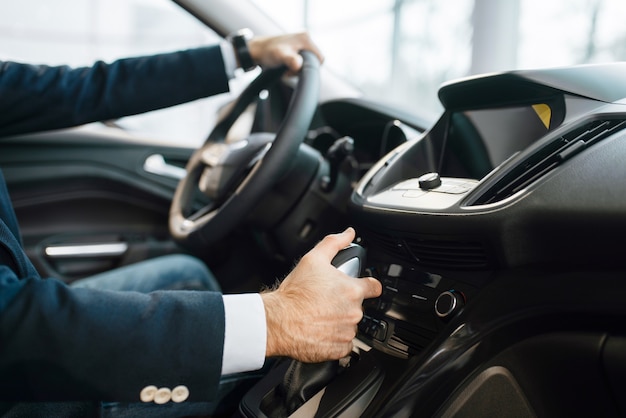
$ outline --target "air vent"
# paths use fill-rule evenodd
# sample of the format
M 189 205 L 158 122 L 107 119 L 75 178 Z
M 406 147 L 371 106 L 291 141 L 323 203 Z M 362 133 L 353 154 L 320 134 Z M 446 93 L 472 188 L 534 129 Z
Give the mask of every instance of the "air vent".
M 439 267 L 451 270 L 478 270 L 487 268 L 489 264 L 487 255 L 484 246 L 478 242 L 451 241 L 416 239 L 408 239 L 404 241 L 407 247 L 409 254 L 421 265 L 428 267 Z
M 413 325 L 405 322 L 396 322 L 393 335 L 389 338 L 388 343 L 389 346 L 405 354 L 412 355 L 419 353 L 433 341 L 437 334 L 437 333 L 418 326 Z
M 554 140 L 532 155 L 512 170 L 474 201 L 470 205 L 487 204 L 497 202 L 513 195 L 555 168 L 568 159 L 595 143 L 626 127 L 626 121 L 622 119 L 608 119 L 590 122 Z
M 405 259 L 410 258 L 406 250 L 406 245 L 404 244 L 402 239 L 387 235 L 378 233 L 370 233 L 372 232 L 366 234 L 369 242 L 375 244 L 379 248 L 385 252 Z
M 488 270 L 491 266 L 487 252 L 482 242 L 462 239 L 454 240 L 442 240 L 430 238 L 403 238 L 377 233 L 367 233 L 366 235 L 370 244 L 398 258 L 423 267 L 450 270 L 475 271 L 482 270 Z

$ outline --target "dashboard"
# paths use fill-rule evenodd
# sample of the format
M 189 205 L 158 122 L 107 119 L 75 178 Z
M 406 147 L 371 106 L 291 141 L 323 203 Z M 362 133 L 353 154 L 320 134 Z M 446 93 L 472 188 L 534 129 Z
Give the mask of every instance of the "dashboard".
M 359 328 L 360 338 L 378 350 L 400 358 L 411 358 L 428 346 L 455 315 L 502 272 L 527 268 L 567 270 L 624 265 L 620 247 L 613 244 L 615 227 L 625 226 L 624 197 L 618 190 L 626 171 L 619 161 L 626 152 L 626 108 L 621 98 L 626 96 L 626 85 L 619 75 L 626 70 L 624 64 L 614 64 L 504 73 L 465 79 L 442 86 L 439 94 L 445 109 L 438 121 L 424 132 L 406 133 L 416 124 L 386 117 L 384 112 L 377 113 L 379 130 L 369 128 L 368 133 L 377 132 L 380 144 L 394 144 L 360 179 L 351 197 L 349 210 L 368 252 L 366 273 L 380 279 L 384 289 L 382 297 L 365 303 L 365 317 Z M 377 119 L 364 110 L 359 120 L 374 124 Z M 327 105 L 327 113 L 336 112 L 340 104 Z M 396 131 L 392 136 L 386 128 L 390 123 Z M 613 81 L 612 88 L 606 89 L 607 81 Z
M 359 243 L 366 251 L 363 275 L 377 277 L 384 287 L 381 297 L 363 302 L 364 316 L 358 327 L 355 353 L 336 375 L 312 367 L 310 383 L 324 382 L 301 408 L 312 406 L 315 416 L 411 417 L 560 416 L 625 416 L 626 336 L 623 325 L 626 317 L 623 245 L 626 228 L 626 163 L 626 63 L 492 73 L 447 83 L 438 92 L 444 111 L 432 124 L 404 112 L 360 99 L 335 100 L 321 104 L 318 124 L 306 142 L 326 157 L 329 176 L 339 176 L 334 189 L 317 193 L 335 206 L 331 218 L 356 227 Z M 267 377 L 243 402 L 250 416 L 270 416 L 279 385 L 292 369 L 288 362 Z M 336 144 L 354 144 L 340 159 L 335 159 Z

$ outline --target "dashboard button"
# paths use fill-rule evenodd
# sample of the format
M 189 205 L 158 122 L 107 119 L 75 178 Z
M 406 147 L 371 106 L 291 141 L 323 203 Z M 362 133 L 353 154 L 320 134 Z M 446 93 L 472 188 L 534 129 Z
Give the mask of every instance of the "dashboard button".
M 435 312 L 439 318 L 446 318 L 450 317 L 454 315 L 463 307 L 465 303 L 465 299 L 464 295 L 460 292 L 453 290 L 449 290 L 441 293 L 437 298 L 435 302 Z
M 377 325 L 376 330 L 373 336 L 374 338 L 375 339 L 382 342 L 385 341 L 387 334 L 387 324 L 386 322 L 381 320 Z

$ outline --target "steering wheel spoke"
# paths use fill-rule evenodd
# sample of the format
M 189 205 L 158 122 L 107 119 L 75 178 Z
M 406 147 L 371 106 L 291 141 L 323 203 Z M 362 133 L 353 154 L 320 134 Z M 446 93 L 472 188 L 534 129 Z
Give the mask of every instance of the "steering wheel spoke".
M 211 142 L 203 147 L 200 153 L 200 163 L 204 166 L 198 182 L 199 190 L 210 198 L 219 201 L 238 187 L 243 181 L 254 165 L 260 161 L 274 139 L 274 134 L 254 134 L 245 139 L 230 143 L 218 142 Z

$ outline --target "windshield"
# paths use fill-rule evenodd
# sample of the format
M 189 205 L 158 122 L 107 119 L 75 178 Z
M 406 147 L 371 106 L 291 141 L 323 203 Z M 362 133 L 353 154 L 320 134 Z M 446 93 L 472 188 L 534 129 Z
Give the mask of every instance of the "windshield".
M 622 60 L 626 59 L 626 27 L 622 23 L 626 10 L 626 3 L 622 0 L 458 0 L 452 1 L 430 0 L 380 0 L 373 2 L 354 0 L 291 0 L 252 0 L 262 9 L 288 31 L 307 29 L 326 55 L 326 67 L 358 87 L 369 97 L 400 106 L 408 111 L 440 113 L 441 107 L 436 93 L 442 82 L 475 74 L 513 69 L 546 67 Z

